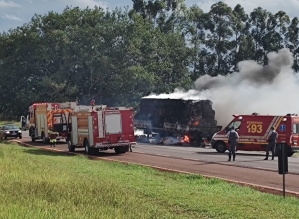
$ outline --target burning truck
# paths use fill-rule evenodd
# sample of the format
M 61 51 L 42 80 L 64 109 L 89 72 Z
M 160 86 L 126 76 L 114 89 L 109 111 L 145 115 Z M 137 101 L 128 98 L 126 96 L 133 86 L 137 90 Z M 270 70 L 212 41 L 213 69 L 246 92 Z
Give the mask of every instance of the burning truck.
M 215 119 L 215 112 L 212 107 L 212 101 L 208 100 L 195 100 L 173 99 L 161 99 L 145 97 L 141 99 L 139 106 L 139 110 L 134 117 L 134 124 L 137 129 L 143 129 L 145 134 L 158 133 L 161 139 L 168 137 L 179 139 L 179 142 L 173 142 L 173 144 L 186 143 L 196 146 L 201 146 L 205 139 L 210 141 L 214 133 L 220 131 L 222 127 L 217 125 L 217 121 Z

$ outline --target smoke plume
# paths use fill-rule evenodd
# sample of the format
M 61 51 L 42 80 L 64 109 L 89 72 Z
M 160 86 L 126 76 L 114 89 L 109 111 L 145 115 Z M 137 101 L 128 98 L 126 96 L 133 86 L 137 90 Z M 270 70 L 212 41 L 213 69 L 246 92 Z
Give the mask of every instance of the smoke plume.
M 203 99 L 209 99 L 213 101 L 213 107 L 216 112 L 216 119 L 219 125 L 226 126 L 231 120 L 233 114 L 251 114 L 255 112 L 266 115 L 285 115 L 288 113 L 299 113 L 299 99 L 297 96 L 299 93 L 299 86 L 297 82 L 297 76 L 292 69 L 293 61 L 293 56 L 289 49 L 284 48 L 277 52 L 272 52 L 267 55 L 268 59 L 268 65 L 263 66 L 251 60 L 243 61 L 238 63 L 238 71 L 226 76 L 221 76 L 213 77 L 205 75 L 197 79 L 194 83 L 196 89 L 185 91 L 177 89 L 171 94 L 163 94 L 157 95 L 153 94 L 144 98 L 162 98 L 185 99 L 192 99 L 196 100 Z

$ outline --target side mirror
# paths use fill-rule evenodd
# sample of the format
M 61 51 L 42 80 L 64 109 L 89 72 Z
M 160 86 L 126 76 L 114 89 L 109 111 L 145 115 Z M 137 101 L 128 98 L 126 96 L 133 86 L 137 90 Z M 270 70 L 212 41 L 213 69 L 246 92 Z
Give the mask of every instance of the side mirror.
M 224 131 L 225 130 L 226 133 L 228 131 L 228 127 L 225 127 Z

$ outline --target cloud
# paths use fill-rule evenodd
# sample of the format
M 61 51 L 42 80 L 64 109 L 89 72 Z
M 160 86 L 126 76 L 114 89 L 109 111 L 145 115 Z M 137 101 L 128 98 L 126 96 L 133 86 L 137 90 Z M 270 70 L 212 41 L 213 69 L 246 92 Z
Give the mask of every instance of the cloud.
M 21 7 L 22 6 L 12 1 L 2 0 L 0 0 L 0 9 L 4 9 L 15 8 Z
M 12 14 L 2 13 L 1 16 L 2 18 L 15 21 L 22 21 L 22 19 Z

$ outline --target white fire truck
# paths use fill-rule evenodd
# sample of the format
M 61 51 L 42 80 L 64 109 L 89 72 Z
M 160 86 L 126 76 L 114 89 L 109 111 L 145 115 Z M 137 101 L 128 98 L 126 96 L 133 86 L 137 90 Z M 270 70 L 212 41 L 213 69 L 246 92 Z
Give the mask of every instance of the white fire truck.
M 68 140 L 68 148 L 70 152 L 74 152 L 76 148 L 83 147 L 85 148 L 85 153 L 90 155 L 99 152 L 99 150 L 115 149 L 115 153 L 126 153 L 131 145 L 136 145 L 134 133 L 133 109 L 124 107 L 108 107 L 104 105 L 99 105 L 97 106 L 77 106 L 71 114 L 69 118 L 70 130 L 70 134 Z
M 68 120 L 69 115 L 73 110 L 76 105 L 76 102 L 67 102 L 63 103 L 35 103 L 29 107 L 29 110 L 26 121 L 27 123 L 25 129 L 29 129 L 29 134 L 33 143 L 37 139 L 42 139 L 44 143 L 48 143 L 49 139 L 48 132 L 50 129 L 59 133 L 57 140 L 63 139 L 67 140 L 68 134 L 69 133 Z

